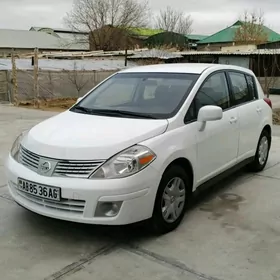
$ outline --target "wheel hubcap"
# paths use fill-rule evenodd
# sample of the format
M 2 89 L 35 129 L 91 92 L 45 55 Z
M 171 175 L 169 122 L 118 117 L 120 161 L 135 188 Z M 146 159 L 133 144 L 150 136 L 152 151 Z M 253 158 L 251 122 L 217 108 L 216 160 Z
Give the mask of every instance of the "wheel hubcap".
M 171 223 L 175 222 L 181 214 L 184 208 L 185 202 L 185 196 L 186 194 L 184 181 L 181 178 L 177 177 L 169 181 L 169 182 L 165 188 L 163 193 L 162 202 L 162 213 L 163 217 L 166 222 Z
M 268 155 L 269 144 L 268 139 L 266 136 L 263 136 L 260 142 L 258 153 L 259 158 L 259 162 L 262 166 L 265 163 Z

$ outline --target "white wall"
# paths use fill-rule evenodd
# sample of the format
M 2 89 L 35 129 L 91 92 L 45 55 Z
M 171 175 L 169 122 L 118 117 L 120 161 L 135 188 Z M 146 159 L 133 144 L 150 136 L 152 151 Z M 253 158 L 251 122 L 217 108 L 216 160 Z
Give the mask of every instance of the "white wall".
M 219 57 L 219 64 L 224 64 L 240 66 L 242 67 L 249 68 L 249 61 L 250 61 L 248 56 L 235 56 L 225 55 L 227 56 L 223 56 Z

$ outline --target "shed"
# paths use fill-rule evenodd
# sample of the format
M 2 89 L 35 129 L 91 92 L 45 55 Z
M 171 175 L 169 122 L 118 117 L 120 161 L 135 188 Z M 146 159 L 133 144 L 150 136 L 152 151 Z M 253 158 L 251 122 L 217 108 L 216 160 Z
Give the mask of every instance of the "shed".
M 235 41 L 234 39 L 236 32 L 236 31 L 245 23 L 241 21 L 237 21 L 232 25 L 222 30 L 203 39 L 197 43 L 198 45 L 198 50 L 206 50 L 217 51 L 221 50 L 222 47 L 235 45 Z M 268 42 L 272 42 L 275 41 L 280 40 L 280 34 L 279 34 L 265 26 L 263 26 L 264 33 L 265 32 L 268 36 Z
M 280 49 L 258 49 L 260 50 L 240 51 L 195 51 L 179 52 L 184 58 L 183 62 L 198 63 L 211 63 L 230 64 L 247 68 L 251 69 L 257 76 L 262 77 L 266 76 L 268 77 L 275 76 L 280 77 Z
M 260 44 L 256 47 L 259 49 L 280 49 L 280 38 L 279 40 L 272 42 L 268 42 L 264 44 Z
M 65 42 L 64 44 L 70 46 L 81 51 L 88 51 L 89 49 L 89 32 L 81 32 L 73 30 L 66 29 L 60 28 L 39 27 L 31 27 L 29 31 L 43 32 L 59 38 Z
M 142 39 L 132 33 L 129 28 L 113 27 L 115 26 L 107 25 L 101 28 L 97 29 L 90 33 L 89 37 L 90 49 L 92 51 L 96 50 L 111 51 L 116 51 L 128 49 L 133 49 L 142 47 L 144 44 Z
M 171 48 L 175 47 L 182 50 L 184 49 L 188 49 L 188 39 L 185 35 L 173 32 L 164 32 L 151 36 L 145 41 L 145 45 L 150 48 L 160 47 L 163 46 L 167 46 Z
M 195 50 L 197 49 L 197 42 L 198 42 L 208 37 L 207 35 L 190 34 L 189 35 L 185 35 L 188 40 L 189 48 Z
M 82 51 L 75 45 L 70 45 L 64 40 L 51 35 L 44 32 L 38 32 L 23 30 L 0 29 L 0 56 L 9 56 L 13 48 L 17 53 L 25 54 L 23 53 L 28 53 L 32 52 L 35 48 L 39 48 L 40 51 Z
M 133 28 L 128 28 L 128 30 L 132 36 L 136 37 L 140 39 L 144 39 L 144 40 L 150 37 L 164 32 L 164 30 L 160 29 L 140 28 L 142 27 L 131 27 Z

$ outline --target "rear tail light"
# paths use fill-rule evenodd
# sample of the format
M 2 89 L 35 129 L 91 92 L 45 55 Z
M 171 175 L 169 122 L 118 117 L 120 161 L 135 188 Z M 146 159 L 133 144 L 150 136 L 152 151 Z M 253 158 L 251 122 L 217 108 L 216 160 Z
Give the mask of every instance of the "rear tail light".
M 271 109 L 272 107 L 272 103 L 270 99 L 268 98 L 264 98 L 264 100 L 270 107 Z

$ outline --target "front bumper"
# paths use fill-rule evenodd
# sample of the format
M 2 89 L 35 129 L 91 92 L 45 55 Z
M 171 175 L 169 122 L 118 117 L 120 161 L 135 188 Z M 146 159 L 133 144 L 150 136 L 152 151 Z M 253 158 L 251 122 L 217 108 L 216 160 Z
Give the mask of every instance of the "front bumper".
M 155 198 L 160 179 L 157 171 L 151 166 L 149 166 L 137 174 L 123 179 L 99 180 L 81 179 L 75 178 L 47 177 L 40 175 L 15 161 L 10 155 L 6 163 L 6 172 L 8 180 L 9 191 L 16 202 L 25 208 L 34 212 L 48 217 L 75 222 L 92 224 L 115 225 L 121 225 L 133 223 L 148 219 L 152 216 Z M 18 177 L 44 185 L 52 186 L 61 188 L 61 196 L 62 200 L 59 202 L 49 201 L 24 193 L 17 188 L 17 183 Z M 99 202 L 122 202 L 120 209 L 117 215 L 113 217 L 96 217 L 96 209 Z

